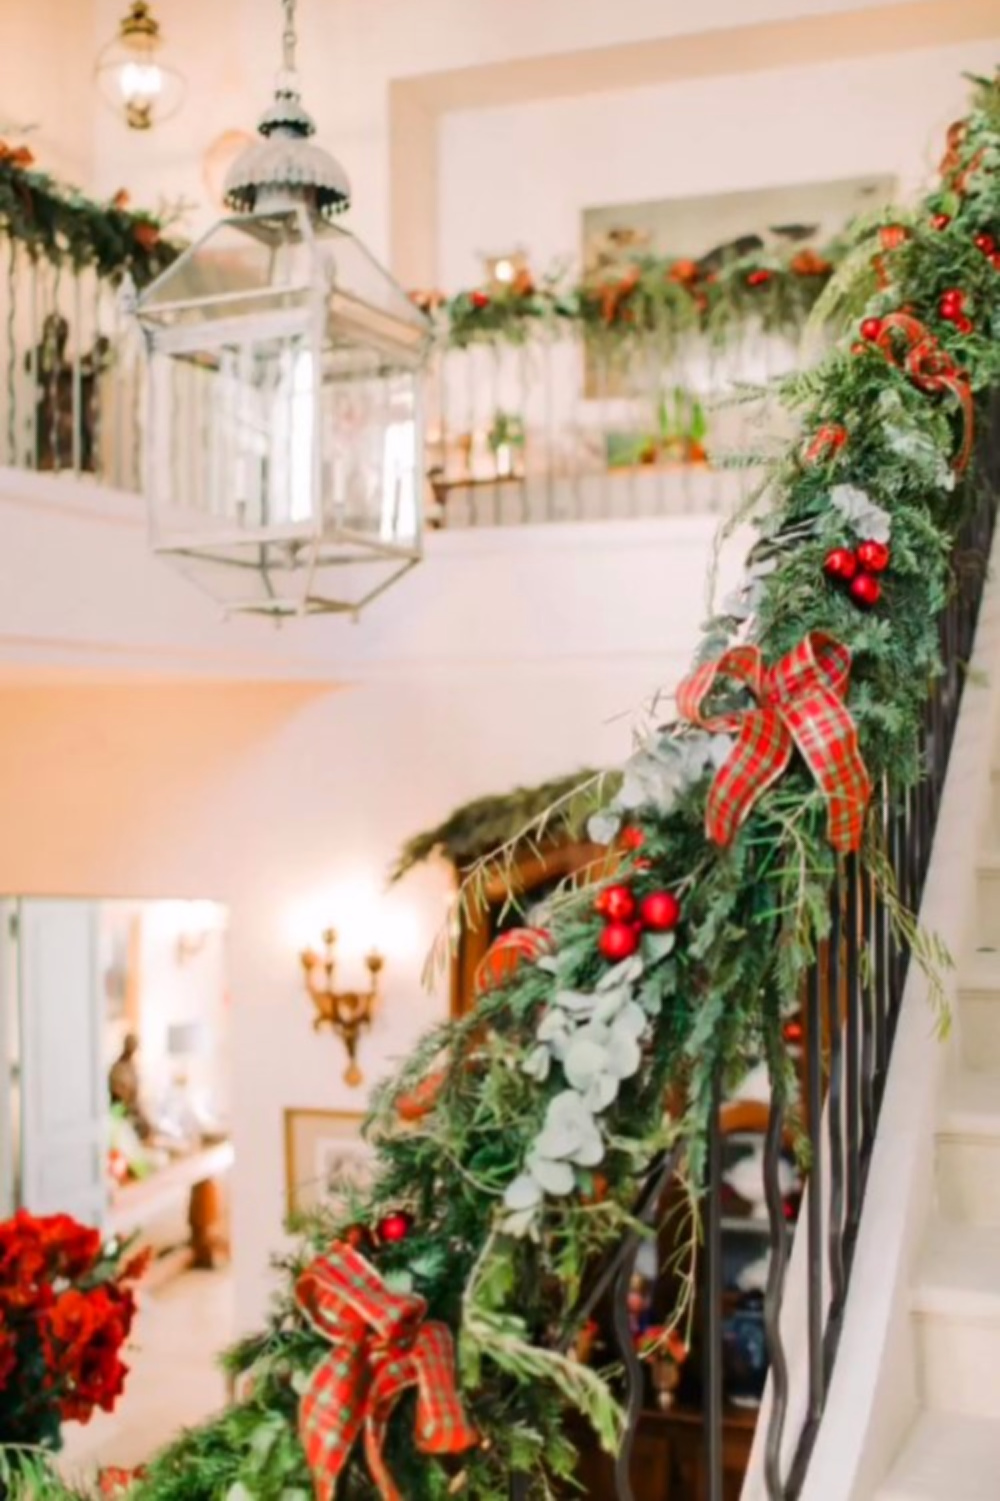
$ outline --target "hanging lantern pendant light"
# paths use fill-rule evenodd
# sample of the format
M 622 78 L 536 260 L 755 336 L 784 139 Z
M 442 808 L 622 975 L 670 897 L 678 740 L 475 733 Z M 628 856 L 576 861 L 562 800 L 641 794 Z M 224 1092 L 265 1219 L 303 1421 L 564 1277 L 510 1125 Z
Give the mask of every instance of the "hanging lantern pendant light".
M 99 56 L 96 72 L 102 94 L 115 112 L 122 115 L 131 130 L 145 131 L 175 114 L 183 101 L 186 84 L 178 71 L 162 60 L 162 32 L 148 0 L 132 0 L 128 11 L 120 22 L 117 35 Z
M 311 140 L 316 127 L 301 101 L 295 69 L 294 0 L 284 0 L 283 64 L 273 99 L 259 122 L 259 137 L 238 158 L 226 178 L 227 215 L 139 296 L 136 309 L 150 359 L 146 486 L 153 546 L 232 612 L 257 613 L 276 619 L 310 612 L 357 611 L 421 558 L 422 464 L 422 371 L 429 348 L 430 323 L 356 239 L 334 222 L 350 203 L 349 181 L 339 162 Z

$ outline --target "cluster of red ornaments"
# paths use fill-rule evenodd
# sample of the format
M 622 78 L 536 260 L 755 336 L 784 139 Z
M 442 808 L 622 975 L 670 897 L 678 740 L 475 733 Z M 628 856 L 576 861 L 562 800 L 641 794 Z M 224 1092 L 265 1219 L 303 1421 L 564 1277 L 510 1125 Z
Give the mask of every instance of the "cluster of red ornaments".
M 973 329 L 973 323 L 965 311 L 966 295 L 960 288 L 949 288 L 941 295 L 938 305 L 938 310 L 942 319 L 953 323 L 960 333 L 965 334 L 971 333 Z
M 846 586 L 848 592 L 855 603 L 864 608 L 873 608 L 881 598 L 881 585 L 877 576 L 885 572 L 891 560 L 891 553 L 887 544 L 873 540 L 862 541 L 856 549 L 844 547 L 834 549 L 828 553 L 824 563 L 824 572 L 829 579 Z
M 394 1244 L 404 1241 L 412 1231 L 414 1223 L 413 1216 L 404 1210 L 394 1210 L 378 1221 L 373 1230 L 363 1224 L 353 1224 L 341 1232 L 340 1239 L 360 1254 L 367 1254 L 380 1245 Z
M 631 956 L 638 948 L 644 931 L 665 933 L 673 930 L 680 920 L 681 908 L 675 894 L 665 890 L 650 893 L 638 901 L 628 884 L 616 884 L 603 889 L 595 899 L 594 909 L 606 922 L 598 940 L 598 947 L 602 956 L 610 961 L 619 962 Z

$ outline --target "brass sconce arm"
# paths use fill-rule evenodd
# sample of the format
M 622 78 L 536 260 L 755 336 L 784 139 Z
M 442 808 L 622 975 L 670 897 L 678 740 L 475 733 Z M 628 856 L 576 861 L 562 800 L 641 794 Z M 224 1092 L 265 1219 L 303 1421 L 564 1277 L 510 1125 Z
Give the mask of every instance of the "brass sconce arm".
M 361 1034 L 370 1028 L 380 999 L 379 978 L 385 962 L 382 955 L 372 949 L 364 958 L 370 977 L 370 985 L 366 991 L 338 991 L 335 987 L 337 933 L 330 927 L 323 932 L 323 951 L 319 953 L 312 949 L 302 950 L 300 957 L 306 988 L 315 1008 L 313 1027 L 318 1032 L 325 1026 L 341 1038 L 348 1056 L 348 1065 L 343 1078 L 353 1088 L 363 1083 L 363 1075 L 356 1060 Z

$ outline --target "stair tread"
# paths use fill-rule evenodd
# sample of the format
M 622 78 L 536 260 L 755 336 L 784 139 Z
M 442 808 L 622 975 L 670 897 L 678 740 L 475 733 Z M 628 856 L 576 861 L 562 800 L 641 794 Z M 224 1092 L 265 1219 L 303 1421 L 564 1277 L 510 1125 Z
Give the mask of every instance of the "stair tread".
M 1000 1139 L 1000 1073 L 989 1071 L 984 1072 L 961 1070 L 948 1084 L 939 1123 L 939 1133 L 945 1135 L 954 1134 L 993 1137 Z
M 996 1501 L 1000 1488 L 1000 1420 L 977 1418 L 924 1411 L 915 1423 L 889 1476 L 877 1493 L 877 1501 Z
M 925 1242 L 912 1292 L 913 1310 L 926 1314 L 1000 1317 L 1000 1227 L 973 1225 L 949 1221 L 938 1221 L 931 1226 Z

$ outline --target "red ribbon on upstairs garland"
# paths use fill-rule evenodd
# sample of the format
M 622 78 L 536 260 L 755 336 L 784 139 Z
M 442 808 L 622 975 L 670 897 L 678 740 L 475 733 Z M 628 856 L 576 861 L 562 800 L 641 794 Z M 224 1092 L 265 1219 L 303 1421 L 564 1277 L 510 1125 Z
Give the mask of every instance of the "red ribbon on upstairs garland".
M 954 396 L 961 410 L 963 422 L 963 440 L 953 466 L 959 474 L 965 469 L 971 456 L 974 431 L 974 412 L 972 392 L 967 372 L 961 369 L 929 330 L 913 316 L 901 313 L 892 313 L 881 319 L 881 327 L 874 344 L 896 368 L 902 369 L 919 389 L 929 394 L 948 392 Z M 904 349 L 903 359 L 899 358 L 897 351 L 901 344 Z
M 478 1443 L 479 1435 L 466 1417 L 456 1388 L 452 1334 L 444 1323 L 425 1320 L 426 1302 L 419 1296 L 393 1293 L 372 1265 L 348 1245 L 337 1241 L 302 1274 L 296 1286 L 296 1300 L 314 1328 L 331 1344 L 330 1353 L 313 1374 L 299 1404 L 299 1430 L 314 1479 L 317 1501 L 333 1501 L 338 1478 L 363 1428 L 366 1460 L 374 1483 L 385 1501 L 403 1501 L 382 1455 L 390 1416 L 400 1396 L 411 1386 L 417 1389 L 415 1433 L 416 1447 L 427 1454 L 459 1454 Z
M 829 635 L 814 631 L 772 667 L 765 666 L 758 646 L 738 646 L 692 673 L 677 690 L 679 716 L 704 729 L 737 734 L 734 750 L 715 776 L 707 798 L 705 824 L 708 837 L 721 846 L 729 845 L 760 796 L 783 774 L 797 748 L 827 799 L 830 843 L 841 853 L 859 848 L 872 786 L 859 751 L 856 726 L 845 704 L 851 658 L 849 650 Z M 756 703 L 750 708 L 713 715 L 703 713 L 704 702 L 722 679 L 730 679 L 748 689 Z

